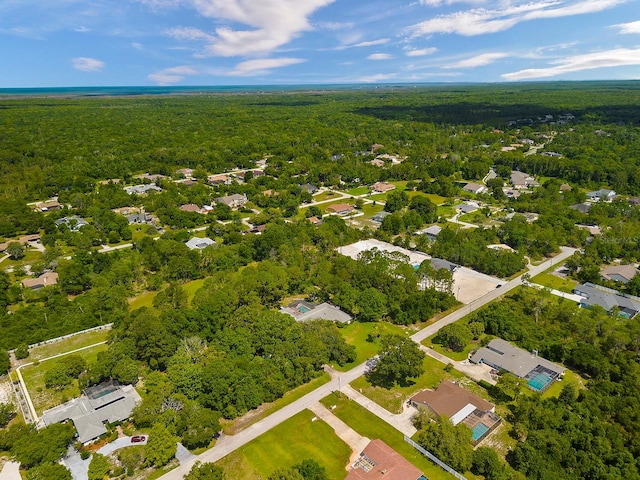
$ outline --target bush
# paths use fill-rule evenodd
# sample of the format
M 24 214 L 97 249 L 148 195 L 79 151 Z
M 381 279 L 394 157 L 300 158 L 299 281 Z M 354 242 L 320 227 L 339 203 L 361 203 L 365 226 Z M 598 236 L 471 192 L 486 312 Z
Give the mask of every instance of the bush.
M 20 344 L 15 350 L 15 355 L 17 359 L 24 359 L 28 357 L 29 355 L 29 350 L 27 345 L 25 344 Z

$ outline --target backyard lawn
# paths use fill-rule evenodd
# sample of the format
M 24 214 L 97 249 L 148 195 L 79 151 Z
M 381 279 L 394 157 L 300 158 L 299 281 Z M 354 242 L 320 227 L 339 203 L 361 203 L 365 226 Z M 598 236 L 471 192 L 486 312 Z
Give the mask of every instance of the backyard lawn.
M 76 379 L 71 385 L 60 390 L 46 388 L 44 382 L 44 375 L 60 358 L 46 360 L 39 363 L 22 368 L 21 372 L 37 413 L 40 414 L 47 409 L 63 403 L 73 398 L 79 397 L 81 393 Z M 95 362 L 98 353 L 108 348 L 107 344 L 103 344 L 92 348 L 73 353 L 79 355 L 88 363 Z
M 67 352 L 99 343 L 107 340 L 111 329 L 103 329 L 75 335 L 65 339 L 51 343 L 34 347 L 30 349 L 28 357 L 22 362 L 31 362 L 50 357 L 54 355 Z
M 344 479 L 347 473 L 346 468 L 351 452 L 350 447 L 337 437 L 331 427 L 321 420 L 311 421 L 314 416 L 312 412 L 305 410 L 262 435 L 248 444 L 223 458 L 216 463 L 223 467 L 227 478 L 231 479 L 256 480 L 268 478 L 276 469 L 287 469 L 305 459 L 312 459 L 325 467 L 328 478 L 335 479 Z
M 342 420 L 361 435 L 371 439 L 380 439 L 386 443 L 422 471 L 425 476 L 432 480 L 446 480 L 454 478 L 414 449 L 411 445 L 405 442 L 402 434 L 390 425 L 377 417 L 355 402 L 345 397 L 339 398 L 335 393 L 321 400 L 326 407 L 337 406 L 332 411 L 334 415 Z

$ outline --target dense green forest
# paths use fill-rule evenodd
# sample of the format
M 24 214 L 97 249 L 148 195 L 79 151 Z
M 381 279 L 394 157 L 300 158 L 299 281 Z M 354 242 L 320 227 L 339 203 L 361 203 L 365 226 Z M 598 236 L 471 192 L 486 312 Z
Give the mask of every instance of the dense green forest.
M 135 425 L 174 447 L 177 438 L 190 449 L 207 447 L 219 426 L 319 376 L 325 363 L 351 364 L 357 358 L 340 327 L 330 322 L 299 323 L 277 310 L 289 301 L 330 302 L 360 322 L 386 321 L 404 326 L 420 325 L 456 305 L 451 272 L 410 264 L 403 257 L 373 250 L 354 260 L 335 251 L 341 246 L 373 237 L 505 279 L 522 271 L 528 263 L 556 253 L 561 245 L 580 248 L 567 263 L 569 278 L 601 283 L 600 267 L 620 260 L 623 264 L 640 262 L 640 209 L 628 197 L 640 195 L 640 89 L 636 82 L 486 85 L 307 93 L 182 96 L 181 97 L 0 99 L 0 238 L 8 258 L 0 265 L 0 374 L 10 367 L 4 351 L 17 347 L 16 358 L 28 356 L 27 345 L 90 327 L 113 322 L 108 349 L 88 364 L 73 355 L 58 363 L 44 377 L 48 388 L 55 389 L 79 380 L 81 387 L 113 378 L 123 383 L 138 383 L 144 400 L 132 415 Z M 564 364 L 587 379 L 582 388 L 546 400 L 534 395 L 511 396 L 503 392 L 518 446 L 507 456 L 508 467 L 486 449 L 459 457 L 462 470 L 472 468 L 486 478 L 509 478 L 509 472 L 519 472 L 528 478 L 638 478 L 638 319 L 626 321 L 598 310 L 580 310 L 547 294 L 524 289 L 473 314 L 468 322 L 442 330 L 438 342 L 461 351 L 474 337 L 498 336 Z M 0 448 L 23 460 L 35 475 L 52 467 L 69 433 L 61 429 L 37 435 L 52 447 L 39 456 L 25 450 L 26 439 L 35 434 L 19 424 L 0 432 Z M 366 219 L 383 209 L 388 215 L 377 225 L 360 225 L 328 212 L 303 185 L 322 187 L 328 203 L 338 192 L 366 191 L 375 182 L 394 182 L 390 194 L 356 198 L 355 193 L 340 194 Z M 136 467 L 165 465 L 173 454 L 161 444 L 122 462 Z M 508 187 L 512 168 L 538 177 L 542 186 L 507 198 L 503 186 Z M 588 204 L 590 209 L 577 209 L 590 189 L 613 188 L 621 196 L 613 201 Z M 123 185 L 152 182 L 143 173 L 166 175 L 153 181 L 162 191 L 139 195 L 125 193 Z M 53 270 L 58 284 L 35 290 L 22 287 L 19 282 Z M 451 219 L 461 201 L 479 203 L 468 228 Z M 155 220 L 148 224 L 132 224 L 116 208 L 141 209 Z M 239 169 L 262 168 L 216 185 L 207 177 Z M 196 233 L 214 240 L 214 245 L 198 251 L 189 249 L 185 243 Z M 234 209 L 213 199 L 232 194 L 246 195 L 247 205 Z M 610 281 L 607 285 L 637 296 L 640 293 L 640 275 L 625 285 Z M 467 182 L 481 182 L 491 171 L 486 193 L 472 194 L 461 189 Z M 19 235 L 39 233 L 42 252 L 19 244 Z M 61 210 L 39 211 L 34 203 L 57 196 Z M 436 241 L 420 233 L 427 224 L 443 227 Z M 422 438 L 447 434 L 444 427 L 431 425 Z M 211 206 L 206 215 L 181 208 L 184 205 Z M 79 228 L 63 220 L 75 215 L 89 222 Z M 190 185 L 175 170 L 194 169 Z M 140 308 L 134 307 L 136 299 L 152 298 Z M 388 153 L 381 167 L 371 162 Z M 124 248 L 98 251 L 106 245 Z

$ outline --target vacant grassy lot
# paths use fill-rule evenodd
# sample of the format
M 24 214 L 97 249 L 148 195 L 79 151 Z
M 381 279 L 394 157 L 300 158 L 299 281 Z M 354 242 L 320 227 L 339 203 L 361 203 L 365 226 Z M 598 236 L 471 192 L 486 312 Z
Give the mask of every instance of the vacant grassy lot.
M 65 402 L 81 395 L 77 380 L 73 382 L 70 386 L 60 390 L 46 388 L 44 382 L 44 375 L 60 358 L 50 360 L 46 360 L 39 363 L 22 368 L 21 372 L 35 408 L 38 414 L 47 409 Z M 107 344 L 101 345 L 74 353 L 84 358 L 87 363 L 95 362 L 98 353 L 107 349 Z
M 406 336 L 414 332 L 405 329 L 400 326 L 385 322 L 377 322 L 367 323 L 353 322 L 339 330 L 346 342 L 356 347 L 357 356 L 355 361 L 341 367 L 334 365 L 335 368 L 342 371 L 346 371 L 374 356 L 378 353 L 379 345 L 378 341 L 372 342 L 367 342 L 368 335 L 376 328 L 381 334 L 392 333 Z
M 306 459 L 312 459 L 324 466 L 330 479 L 344 479 L 347 473 L 346 468 L 351 452 L 350 448 L 340 439 L 336 436 L 332 428 L 324 422 L 320 420 L 314 422 L 310 420 L 315 416 L 312 412 L 305 410 L 259 437 L 242 448 L 225 457 L 217 463 L 225 469 L 226 477 L 230 479 L 256 480 L 265 479 L 278 469 L 287 468 Z
M 24 363 L 32 362 L 53 356 L 62 353 L 69 352 L 76 349 L 85 347 L 106 341 L 110 333 L 110 329 L 104 329 L 80 334 L 52 343 L 34 347 L 29 352 L 29 357 L 23 360 Z
M 549 288 L 554 289 L 568 293 L 573 293 L 573 290 L 578 283 L 578 282 L 572 279 L 568 278 L 562 278 L 549 272 L 544 272 L 539 274 L 532 278 L 532 282 Z
M 381 439 L 417 467 L 431 480 L 448 480 L 454 478 L 434 464 L 403 440 L 403 435 L 391 426 L 377 417 L 355 402 L 345 397 L 340 398 L 334 394 L 325 398 L 321 401 L 326 407 L 337 406 L 332 412 L 357 432 L 370 439 Z
M 351 386 L 387 410 L 393 413 L 401 413 L 403 403 L 416 393 L 425 389 L 433 389 L 437 387 L 442 380 L 457 380 L 466 385 L 469 385 L 471 389 L 475 391 L 477 385 L 460 372 L 454 369 L 446 372 L 445 365 L 434 359 L 427 356 L 424 360 L 423 365 L 425 369 L 424 374 L 417 378 L 411 384 L 404 386 L 396 386 L 390 389 L 371 385 L 364 376 L 361 377 L 352 382 Z
M 432 343 L 433 339 L 438 334 L 436 334 L 429 337 L 421 343 L 437 352 L 442 354 L 453 360 L 458 361 L 462 361 L 467 359 L 471 351 L 478 349 L 481 345 L 480 344 L 485 335 L 483 335 L 477 340 L 472 342 L 465 347 L 463 351 L 459 352 L 453 351 L 438 344 Z
M 331 200 L 341 196 L 337 193 L 332 191 L 327 191 L 314 196 L 313 197 L 313 201 L 316 202 L 321 202 L 327 200 Z
M 288 392 L 281 398 L 273 402 L 264 404 L 259 407 L 232 421 L 228 421 L 223 419 L 221 421 L 225 434 L 233 435 L 255 423 L 287 405 L 295 401 L 324 384 L 330 381 L 330 375 L 324 372 L 321 376 Z
M 370 192 L 370 188 L 366 186 L 361 186 L 363 187 L 358 187 L 351 189 L 346 192 L 348 195 L 357 196 L 366 194 Z

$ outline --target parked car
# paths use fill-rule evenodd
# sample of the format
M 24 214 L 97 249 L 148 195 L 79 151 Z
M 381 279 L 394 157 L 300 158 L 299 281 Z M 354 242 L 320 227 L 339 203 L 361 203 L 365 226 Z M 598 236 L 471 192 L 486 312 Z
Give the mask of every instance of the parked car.
M 142 435 L 137 435 L 139 436 L 135 436 L 131 437 L 131 443 L 138 443 L 143 442 L 146 440 L 146 436 Z

